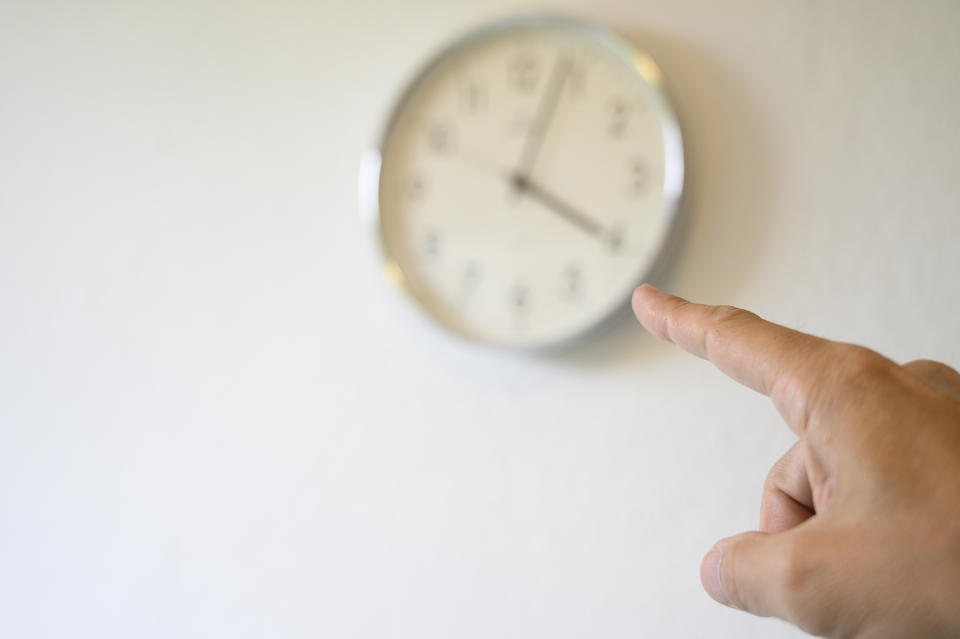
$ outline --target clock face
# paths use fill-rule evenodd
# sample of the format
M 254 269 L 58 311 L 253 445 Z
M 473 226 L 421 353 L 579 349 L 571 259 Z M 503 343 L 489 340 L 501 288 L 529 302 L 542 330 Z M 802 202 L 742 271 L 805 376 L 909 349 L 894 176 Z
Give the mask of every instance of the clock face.
M 651 60 L 604 31 L 568 20 L 540 19 L 499 24 L 472 35 L 442 54 L 415 80 L 394 111 L 381 145 L 377 187 L 381 241 L 392 273 L 433 318 L 466 337 L 508 346 L 539 347 L 562 342 L 587 330 L 621 307 L 658 257 L 672 221 L 682 185 L 682 156 L 679 129 L 659 86 L 659 71 Z

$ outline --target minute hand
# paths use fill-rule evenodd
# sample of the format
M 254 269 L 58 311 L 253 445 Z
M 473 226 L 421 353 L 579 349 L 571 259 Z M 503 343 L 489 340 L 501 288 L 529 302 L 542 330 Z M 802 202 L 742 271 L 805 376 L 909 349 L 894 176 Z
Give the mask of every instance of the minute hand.
M 583 231 L 601 240 L 606 239 L 608 234 L 602 225 L 574 207 L 543 188 L 538 184 L 520 175 L 516 175 L 513 182 L 520 191 L 528 193 L 543 203 L 546 207 L 559 216 L 576 226 Z

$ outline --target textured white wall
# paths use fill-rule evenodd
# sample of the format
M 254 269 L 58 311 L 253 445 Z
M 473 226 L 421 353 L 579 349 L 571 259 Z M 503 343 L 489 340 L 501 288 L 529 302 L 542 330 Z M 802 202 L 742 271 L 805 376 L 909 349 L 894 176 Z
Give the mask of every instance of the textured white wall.
M 369 233 L 355 214 L 355 168 L 391 97 L 424 56 L 466 26 L 525 7 L 512 2 L 213 2 L 7 2 L 0 3 L 0 637 L 354 637 L 359 638 L 796 637 L 799 633 L 776 621 L 751 618 L 715 605 L 700 591 L 699 558 L 717 537 L 754 527 L 762 476 L 793 439 L 764 399 L 645 335 L 627 318 L 591 344 L 552 359 L 522 356 L 465 345 L 425 322 L 381 281 Z M 685 127 L 689 177 L 687 234 L 665 286 L 699 300 L 739 304 L 801 329 L 871 345 L 895 358 L 935 357 L 960 367 L 960 179 L 960 47 L 958 2 L 596 1 L 564 7 L 614 26 L 655 55 L 664 70 Z

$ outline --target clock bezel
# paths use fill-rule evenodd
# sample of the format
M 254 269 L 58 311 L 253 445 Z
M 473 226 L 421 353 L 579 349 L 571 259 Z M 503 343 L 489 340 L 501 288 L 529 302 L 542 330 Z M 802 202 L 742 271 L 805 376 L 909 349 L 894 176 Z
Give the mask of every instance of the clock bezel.
M 457 38 L 434 54 L 413 75 L 393 102 L 376 143 L 363 154 L 358 179 L 360 211 L 375 225 L 376 240 L 386 279 L 405 295 L 419 311 L 447 331 L 471 342 L 521 351 L 537 352 L 552 351 L 573 346 L 593 334 L 628 305 L 635 287 L 648 279 L 663 264 L 677 228 L 684 183 L 684 159 L 682 133 L 676 114 L 664 87 L 662 73 L 652 57 L 610 29 L 578 18 L 552 14 L 526 14 L 497 20 L 474 29 Z M 469 333 L 435 313 L 413 290 L 396 258 L 391 254 L 384 236 L 381 208 L 382 186 L 381 180 L 383 151 L 398 119 L 423 82 L 450 59 L 486 40 L 514 30 L 563 29 L 577 33 L 604 47 L 634 70 L 640 80 L 649 87 L 652 104 L 662 133 L 664 160 L 663 197 L 660 214 L 664 220 L 660 227 L 660 235 L 653 243 L 657 248 L 651 252 L 635 284 L 625 291 L 622 300 L 598 312 L 594 321 L 559 339 L 532 340 L 526 343 L 489 339 Z

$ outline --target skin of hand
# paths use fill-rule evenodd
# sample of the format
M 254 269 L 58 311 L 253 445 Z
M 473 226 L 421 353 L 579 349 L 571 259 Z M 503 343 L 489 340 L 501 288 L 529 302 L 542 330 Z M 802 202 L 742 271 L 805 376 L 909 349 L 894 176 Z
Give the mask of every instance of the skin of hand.
M 758 530 L 719 540 L 703 559 L 700 574 L 705 589 L 717 602 L 758 615 L 779 617 L 817 636 L 864 639 L 960 637 L 960 373 L 943 364 L 922 359 L 902 366 L 866 348 L 822 339 L 773 324 L 739 308 L 693 304 L 644 284 L 633 293 L 633 309 L 642 325 L 655 335 L 715 364 L 723 373 L 768 396 L 799 440 L 771 469 L 763 488 Z

